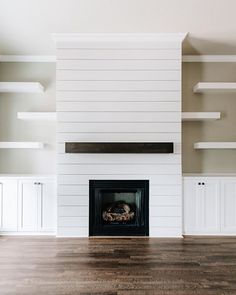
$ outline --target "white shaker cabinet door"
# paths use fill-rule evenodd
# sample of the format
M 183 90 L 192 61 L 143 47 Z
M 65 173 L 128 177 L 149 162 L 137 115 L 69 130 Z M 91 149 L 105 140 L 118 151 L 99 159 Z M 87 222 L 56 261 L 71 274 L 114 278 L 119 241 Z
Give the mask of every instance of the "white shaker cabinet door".
M 198 209 L 199 201 L 198 203 L 199 193 L 200 193 L 198 185 L 195 180 L 190 179 L 188 179 L 184 181 L 183 191 L 184 193 L 184 234 L 191 234 L 197 232 L 199 227 L 198 222 L 199 224 L 198 217 Z
M 221 230 L 223 234 L 236 234 L 236 178 L 229 178 L 221 181 Z
M 0 228 L 1 232 L 16 231 L 17 231 L 17 182 L 16 180 L 12 180 L 0 179 Z
M 20 231 L 29 232 L 33 232 L 37 231 L 38 227 L 38 221 L 39 217 L 38 210 L 38 186 L 36 182 L 32 180 L 21 180 L 23 181 L 19 181 L 19 207 L 18 216 L 19 214 L 18 222 L 19 220 L 18 226 L 18 230 Z
M 220 183 L 218 179 L 202 178 L 193 178 L 191 179 L 185 179 L 184 184 L 184 234 L 212 234 L 220 232 L 220 202 L 219 183 Z
M 54 232 L 56 229 L 56 213 L 57 209 L 56 202 L 56 186 L 55 181 L 39 179 L 38 183 L 39 201 L 39 225 L 38 229 L 39 231 L 50 232 Z
M 220 233 L 220 183 L 218 179 L 208 178 L 207 180 L 203 180 L 202 185 L 203 191 L 201 197 L 201 205 L 202 211 L 201 215 L 202 221 L 202 231 L 203 233 L 212 234 L 216 233 L 214 234 Z

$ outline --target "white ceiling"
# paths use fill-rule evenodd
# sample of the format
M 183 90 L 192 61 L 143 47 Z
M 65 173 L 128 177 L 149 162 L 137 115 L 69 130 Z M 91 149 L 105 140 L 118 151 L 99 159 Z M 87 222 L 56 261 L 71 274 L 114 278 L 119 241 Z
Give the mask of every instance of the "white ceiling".
M 190 32 L 184 43 L 184 54 L 236 54 L 236 0 L 0 0 L 0 54 L 23 54 L 48 55 L 55 54 L 55 45 L 51 37 L 51 33 L 77 33 L 100 32 L 104 33 L 109 32 L 134 32 L 138 33 L 153 32 L 161 33 L 170 32 Z

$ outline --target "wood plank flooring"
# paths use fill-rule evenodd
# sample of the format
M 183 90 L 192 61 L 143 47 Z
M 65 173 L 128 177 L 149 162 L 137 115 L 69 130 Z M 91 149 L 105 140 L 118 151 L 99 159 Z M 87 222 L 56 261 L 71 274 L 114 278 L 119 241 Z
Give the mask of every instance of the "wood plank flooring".
M 65 238 L 43 237 L 4 237 L 0 238 L 0 294 L 25 294 L 35 295 L 42 294 L 46 295 L 77 294 L 132 295 L 184 295 L 199 294 L 203 295 L 236 294 L 236 238 L 206 238 L 194 238 L 190 237 L 181 239 L 131 238 L 108 239 L 104 238 Z

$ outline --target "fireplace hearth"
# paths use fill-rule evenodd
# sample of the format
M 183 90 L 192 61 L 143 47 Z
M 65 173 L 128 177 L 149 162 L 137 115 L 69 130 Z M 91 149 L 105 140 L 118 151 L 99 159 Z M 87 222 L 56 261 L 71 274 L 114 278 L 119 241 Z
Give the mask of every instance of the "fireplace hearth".
M 89 180 L 89 236 L 149 236 L 149 180 Z

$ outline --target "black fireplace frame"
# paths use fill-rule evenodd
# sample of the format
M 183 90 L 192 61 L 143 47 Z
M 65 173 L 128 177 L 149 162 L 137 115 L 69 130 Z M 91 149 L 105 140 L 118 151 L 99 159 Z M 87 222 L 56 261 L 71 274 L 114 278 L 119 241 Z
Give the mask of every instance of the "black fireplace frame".
M 149 180 L 89 180 L 89 236 L 149 236 Z M 141 200 L 142 213 L 140 217 L 140 223 L 137 227 L 137 225 L 107 225 L 102 224 L 101 218 L 101 214 L 96 214 L 96 212 L 101 212 L 101 202 L 96 202 L 97 198 L 100 198 L 99 194 L 95 194 L 97 189 L 116 189 L 118 190 L 122 188 L 123 189 L 141 189 L 142 193 Z

